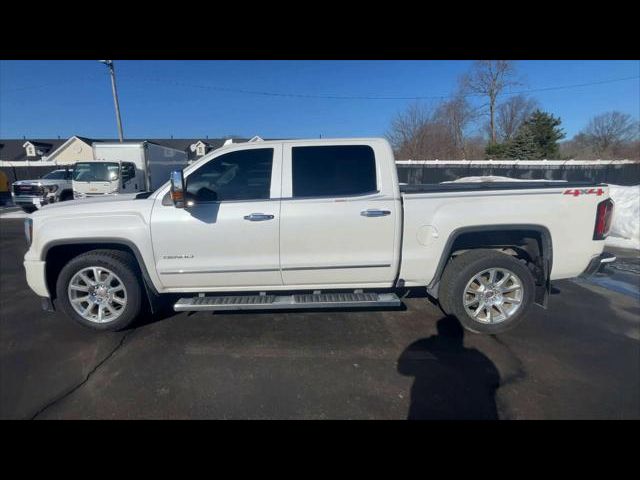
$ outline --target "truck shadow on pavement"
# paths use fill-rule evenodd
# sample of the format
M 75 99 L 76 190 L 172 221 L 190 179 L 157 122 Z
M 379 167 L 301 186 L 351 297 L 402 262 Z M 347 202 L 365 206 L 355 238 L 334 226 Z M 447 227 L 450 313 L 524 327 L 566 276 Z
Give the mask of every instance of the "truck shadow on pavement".
M 437 335 L 415 341 L 402 352 L 397 363 L 397 369 L 400 374 L 415 377 L 411 390 L 411 400 L 408 419 L 498 419 L 495 395 L 500 383 L 500 375 L 494 363 L 477 349 L 463 347 L 464 329 L 454 317 L 446 316 L 437 322 Z

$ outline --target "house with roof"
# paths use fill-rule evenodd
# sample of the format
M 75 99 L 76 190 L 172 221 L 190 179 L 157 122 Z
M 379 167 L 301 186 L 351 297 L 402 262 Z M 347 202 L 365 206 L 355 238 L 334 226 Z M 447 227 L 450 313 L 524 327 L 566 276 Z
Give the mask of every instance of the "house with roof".
M 94 140 L 83 137 L 73 136 L 48 154 L 42 160 L 46 162 L 52 162 L 58 165 L 68 165 L 73 164 L 79 161 L 84 161 L 93 160 L 93 155 L 92 144 Z
M 0 139 L 0 165 L 11 166 L 28 165 L 37 162 L 43 165 L 69 165 L 81 161 L 89 161 L 94 159 L 92 145 L 97 142 L 117 142 L 117 139 L 93 139 L 75 135 L 66 140 L 60 139 L 53 140 L 49 139 Z M 137 139 L 127 138 L 126 142 L 135 142 L 148 141 L 160 145 L 180 150 L 185 152 L 189 161 L 194 161 L 229 142 L 229 139 L 188 138 L 184 139 L 165 138 L 153 139 Z M 249 141 L 246 139 L 233 139 L 233 143 Z
M 65 140 L 59 139 L 2 139 L 0 142 L 0 160 L 8 162 L 39 162 L 65 142 Z

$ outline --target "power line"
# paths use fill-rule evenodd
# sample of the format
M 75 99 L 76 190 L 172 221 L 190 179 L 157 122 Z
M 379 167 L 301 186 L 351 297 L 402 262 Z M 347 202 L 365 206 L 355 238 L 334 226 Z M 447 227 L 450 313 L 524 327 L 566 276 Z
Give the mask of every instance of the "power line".
M 264 96 L 297 98 L 343 100 L 440 100 L 453 97 L 456 95 L 408 96 L 369 96 L 347 95 L 305 94 L 296 93 L 276 92 L 242 89 L 211 85 L 199 84 L 154 78 L 136 78 L 142 81 L 172 84 L 178 86 L 213 90 L 225 92 Z M 505 92 L 500 95 L 502 96 L 567 89 L 586 87 L 636 79 L 640 79 L 640 76 L 632 76 L 593 82 L 558 86 L 536 88 Z M 5 89 L 4 92 L 11 92 L 42 88 L 63 84 L 83 82 L 88 78 L 98 78 L 92 76 L 88 76 L 83 79 L 75 79 L 32 86 L 20 87 L 12 89 Z M 481 94 L 464 94 L 463 97 L 481 97 Z M 136 77 L 120 74 L 121 78 L 133 79 Z
M 62 85 L 67 85 L 71 83 L 86 83 L 87 79 L 94 79 L 103 78 L 103 75 L 87 75 L 82 78 L 66 79 L 49 83 L 37 85 L 26 86 L 9 89 L 3 89 L 4 92 L 14 92 L 28 90 L 44 88 L 51 87 L 56 87 Z
M 232 93 L 236 93 L 265 96 L 316 99 L 355 100 L 434 100 L 451 98 L 456 95 L 418 96 L 361 96 L 339 95 L 307 94 L 263 91 L 242 89 L 212 85 L 196 84 L 185 82 L 161 79 L 139 78 L 139 80 L 153 82 L 167 83 L 175 85 L 194 88 L 207 89 Z M 594 82 L 568 85 L 526 89 L 518 91 L 504 92 L 501 96 L 556 90 L 576 88 L 605 84 L 635 79 L 640 79 L 640 76 L 632 76 Z M 481 97 L 484 95 L 478 94 L 464 94 L 463 97 Z

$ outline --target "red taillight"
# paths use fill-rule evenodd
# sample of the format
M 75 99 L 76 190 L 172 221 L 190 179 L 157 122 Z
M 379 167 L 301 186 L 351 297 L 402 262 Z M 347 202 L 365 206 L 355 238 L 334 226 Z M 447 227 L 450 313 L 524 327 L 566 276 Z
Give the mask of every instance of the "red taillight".
M 603 201 L 598 204 L 597 211 L 596 220 L 593 238 L 595 240 L 603 240 L 608 235 L 611 225 L 613 214 L 614 202 L 610 198 Z

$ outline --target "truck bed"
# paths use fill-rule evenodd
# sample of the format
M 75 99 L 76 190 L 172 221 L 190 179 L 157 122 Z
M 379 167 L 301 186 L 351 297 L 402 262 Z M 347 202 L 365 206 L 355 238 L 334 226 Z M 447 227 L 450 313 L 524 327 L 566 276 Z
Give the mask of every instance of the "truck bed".
M 592 240 L 598 203 L 608 197 L 608 188 L 606 184 L 594 182 L 523 181 L 499 181 L 495 182 L 458 182 L 435 184 L 399 185 L 403 201 L 403 236 L 401 269 L 400 278 L 405 279 L 408 286 L 416 286 L 430 282 L 436 273 L 436 268 L 451 239 L 463 229 L 517 228 L 542 230 L 547 233 L 552 243 L 553 258 L 551 280 L 575 277 L 585 270 L 591 258 L 602 252 L 602 242 Z

